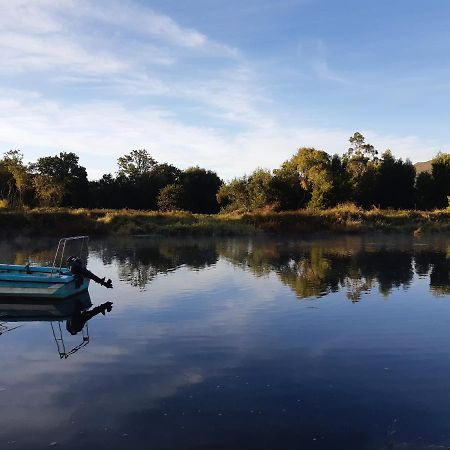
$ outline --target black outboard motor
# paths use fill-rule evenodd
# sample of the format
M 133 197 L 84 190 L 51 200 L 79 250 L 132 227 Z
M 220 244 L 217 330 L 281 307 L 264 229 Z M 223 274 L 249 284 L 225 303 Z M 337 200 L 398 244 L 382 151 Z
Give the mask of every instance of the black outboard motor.
M 85 268 L 80 258 L 74 256 L 70 256 L 67 260 L 68 265 L 71 272 L 75 276 L 80 279 L 86 278 L 90 279 L 99 284 L 107 288 L 113 288 L 111 278 L 105 281 L 105 277 L 100 278 Z

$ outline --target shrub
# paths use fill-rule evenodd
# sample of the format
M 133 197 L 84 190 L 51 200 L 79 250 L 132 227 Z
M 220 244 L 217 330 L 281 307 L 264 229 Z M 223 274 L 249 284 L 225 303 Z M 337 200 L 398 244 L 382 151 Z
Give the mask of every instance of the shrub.
M 169 184 L 160 190 L 158 196 L 157 202 L 159 211 L 168 211 L 181 210 L 184 208 L 185 200 L 185 192 L 183 186 L 178 184 Z

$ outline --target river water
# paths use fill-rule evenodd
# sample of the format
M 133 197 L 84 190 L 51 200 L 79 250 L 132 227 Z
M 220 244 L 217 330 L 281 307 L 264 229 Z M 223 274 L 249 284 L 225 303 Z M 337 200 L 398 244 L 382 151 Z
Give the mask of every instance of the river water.
M 91 270 L 114 281 L 113 291 L 92 284 L 89 298 L 76 299 L 60 306 L 57 315 L 50 305 L 0 305 L 0 449 L 273 449 L 424 449 L 450 446 L 450 237 L 413 238 L 405 236 L 359 236 L 306 241 L 282 239 L 168 239 L 143 237 L 90 240 L 88 265 Z M 52 260 L 56 240 L 23 240 L 0 241 L 1 262 L 45 264 Z M 71 313 L 89 307 L 95 314 L 78 334 Z M 98 307 L 108 301 L 113 302 L 112 311 Z

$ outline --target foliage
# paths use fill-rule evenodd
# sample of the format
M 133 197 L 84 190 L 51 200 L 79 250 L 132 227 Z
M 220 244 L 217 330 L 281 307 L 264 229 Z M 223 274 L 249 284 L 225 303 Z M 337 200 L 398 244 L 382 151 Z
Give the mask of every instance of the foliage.
M 309 196 L 306 190 L 301 186 L 301 177 L 295 165 L 292 161 L 287 161 L 282 164 L 280 168 L 273 171 L 273 177 L 271 186 L 275 202 L 277 203 L 280 210 L 294 210 L 304 207 L 309 199 Z
M 377 152 L 372 145 L 365 142 L 364 136 L 357 131 L 349 140 L 351 146 L 343 157 L 343 163 L 347 172 L 349 183 L 351 187 L 351 195 L 350 199 L 363 206 L 368 207 L 377 203 L 374 189 L 376 184 L 378 164 Z
M 308 206 L 322 208 L 332 205 L 333 201 L 334 183 L 332 160 L 330 156 L 326 152 L 312 148 L 300 148 L 295 156 L 293 157 L 292 162 L 296 167 L 300 175 L 301 183 L 302 188 L 309 193 L 310 197 Z
M 186 169 L 180 176 L 181 182 L 184 188 L 185 194 L 185 205 L 187 210 L 196 213 L 206 213 L 211 214 L 219 212 L 219 205 L 217 201 L 216 194 L 223 183 L 216 173 L 210 170 L 203 169 L 197 166 Z
M 105 174 L 98 180 L 88 181 L 86 169 L 80 164 L 78 155 L 61 151 L 58 155 L 38 158 L 36 162 L 26 165 L 20 150 L 9 150 L 0 160 L 0 201 L 9 208 L 39 207 L 104 208 L 116 209 L 129 208 L 139 210 L 168 210 L 182 208 L 193 213 L 204 214 L 215 214 L 219 212 L 284 211 L 312 208 L 323 209 L 350 202 L 365 209 L 382 208 L 407 209 L 416 208 L 427 210 L 447 208 L 450 192 L 450 153 L 440 153 L 432 160 L 430 172 L 423 172 L 417 175 L 414 167 L 409 160 L 397 159 L 388 149 L 379 157 L 377 151 L 359 131 L 349 138 L 350 146 L 343 155 L 331 155 L 322 150 L 301 147 L 292 157 L 273 170 L 259 168 L 249 174 L 224 183 L 215 172 L 196 166 L 182 170 L 171 164 L 157 162 L 146 149 L 133 150 L 117 159 L 118 171 L 114 174 Z
M 89 197 L 89 186 L 86 169 L 79 165 L 79 157 L 73 153 L 62 152 L 58 155 L 39 158 L 36 163 L 30 165 L 31 171 L 34 175 L 33 182 L 37 198 L 45 205 L 78 207 L 83 205 Z
M 9 206 L 18 207 L 23 206 L 25 196 L 30 189 L 30 176 L 23 162 L 23 154 L 17 150 L 11 150 L 6 152 L 2 160 L 0 160 L 0 179 L 4 187 L 2 197 L 5 198 Z
M 179 184 L 169 184 L 160 190 L 158 196 L 157 204 L 160 211 L 169 211 L 180 210 L 184 209 L 185 201 L 185 192 L 183 186 Z
M 450 194 L 450 153 L 439 153 L 432 161 L 432 174 L 434 185 L 434 196 L 435 202 L 434 206 L 438 208 L 444 208 L 447 204 L 447 198 Z
M 127 178 L 135 180 L 151 172 L 153 168 L 157 163 L 144 148 L 137 150 L 133 150 L 128 154 L 118 158 L 118 165 L 119 169 L 118 174 Z
M 33 186 L 35 190 L 36 196 L 41 206 L 58 206 L 62 205 L 65 192 L 65 188 L 62 181 L 53 179 L 50 175 L 37 175 L 33 177 Z
M 431 161 L 432 167 L 431 174 L 428 172 L 423 172 L 418 175 L 416 182 L 416 197 L 418 206 L 423 209 L 445 208 L 447 205 L 447 199 L 450 194 L 450 153 L 440 153 Z
M 234 211 L 240 209 L 249 209 L 250 202 L 247 189 L 248 182 L 248 178 L 244 176 L 245 177 L 239 178 L 235 178 L 227 184 L 223 184 L 219 189 L 217 195 L 217 200 L 220 205 L 222 205 L 222 209 L 225 211 Z
M 163 212 L 122 209 L 116 210 L 97 209 L 39 208 L 27 210 L 0 210 L 0 236 L 14 236 L 18 234 L 40 235 L 99 234 L 124 234 L 191 235 L 230 235 L 253 234 L 265 232 L 301 235 L 316 233 L 358 233 L 376 231 L 407 232 L 411 234 L 420 227 L 424 233 L 433 232 L 450 232 L 450 211 L 434 211 L 430 212 L 397 210 L 364 210 L 352 204 L 345 204 L 324 210 L 314 209 L 304 209 L 296 211 L 274 212 L 260 211 L 260 212 L 205 215 L 179 211 Z
M 391 207 L 399 209 L 402 208 L 412 208 L 414 204 L 415 189 L 414 188 L 416 176 L 415 170 L 413 164 L 409 161 L 403 162 L 402 159 L 396 159 L 392 154 L 390 150 L 386 150 L 383 154 L 381 160 L 377 163 L 375 199 L 377 204 L 383 208 Z

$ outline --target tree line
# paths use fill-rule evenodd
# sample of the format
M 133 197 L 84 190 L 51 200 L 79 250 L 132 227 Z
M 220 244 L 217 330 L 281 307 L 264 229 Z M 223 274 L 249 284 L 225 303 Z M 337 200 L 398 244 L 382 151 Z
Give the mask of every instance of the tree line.
M 450 193 L 450 153 L 440 153 L 433 159 L 431 171 L 417 174 L 414 165 L 408 160 L 397 159 L 389 149 L 379 156 L 373 145 L 366 143 L 363 135 L 357 131 L 349 140 L 350 146 L 342 156 L 313 148 L 301 148 L 278 168 L 273 170 L 257 169 L 249 175 L 236 178 L 225 184 L 214 171 L 204 169 L 197 166 L 182 170 L 168 163 L 158 163 L 145 149 L 135 150 L 117 159 L 117 173 L 104 175 L 98 180 L 92 181 L 88 180 L 86 168 L 79 164 L 79 158 L 75 153 L 62 152 L 57 155 L 38 158 L 35 163 L 25 164 L 20 150 L 9 150 L 0 161 L 0 203 L 11 208 L 46 206 L 101 208 L 126 208 L 167 211 L 172 210 L 186 210 L 195 213 L 213 214 L 220 211 L 253 210 L 263 208 L 278 210 L 293 210 L 308 207 L 325 208 L 346 202 L 352 202 L 364 208 L 425 209 L 445 208 L 448 204 Z
M 183 209 L 197 213 L 216 213 L 220 210 L 216 195 L 223 182 L 215 172 L 198 167 L 193 167 L 183 170 L 166 163 L 159 163 L 144 149 L 134 150 L 118 159 L 118 170 L 116 174 L 105 174 L 99 180 L 89 181 L 85 167 L 79 165 L 79 157 L 73 153 L 62 152 L 58 155 L 38 158 L 36 162 L 25 166 L 22 153 L 17 150 L 8 151 L 0 161 L 0 198 L 5 206 L 14 207 L 58 206 L 65 207 L 106 208 L 118 209 L 125 208 L 155 210 L 163 210 Z
M 224 209 L 233 210 L 252 210 L 269 206 L 279 210 L 293 210 L 308 207 L 323 208 L 332 207 L 345 202 L 352 202 L 361 207 L 366 208 L 421 209 L 425 210 L 445 208 L 450 203 L 450 153 L 440 153 L 433 159 L 431 172 L 422 172 L 417 175 L 414 165 L 408 160 L 397 159 L 389 149 L 379 156 L 373 145 L 366 143 L 363 135 L 357 131 L 349 140 L 350 146 L 343 155 L 331 155 L 324 151 L 313 148 L 300 148 L 295 155 L 273 171 L 257 169 L 251 175 L 233 179 L 230 183 L 225 184 L 219 189 L 218 200 Z

